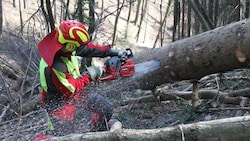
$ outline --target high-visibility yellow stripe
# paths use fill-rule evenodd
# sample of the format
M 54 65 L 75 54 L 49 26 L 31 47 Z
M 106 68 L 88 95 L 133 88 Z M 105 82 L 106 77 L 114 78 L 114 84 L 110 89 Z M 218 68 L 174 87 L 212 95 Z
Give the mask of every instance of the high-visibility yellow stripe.
M 58 34 L 59 32 L 58 41 L 62 44 L 68 43 L 72 43 L 75 44 L 78 48 L 80 45 L 81 44 L 77 41 L 73 40 L 69 40 L 65 39 L 62 32 L 58 26 Z
M 61 57 L 61 58 L 66 65 L 69 73 L 71 75 L 76 79 L 76 78 L 80 77 L 80 73 L 79 69 L 78 60 L 77 56 L 71 56 L 71 60 L 70 60 L 66 57 Z
M 53 70 L 59 80 L 70 92 L 74 93 L 75 91 L 75 87 L 70 83 L 69 82 L 66 78 L 65 74 L 63 72 L 57 71 L 57 70 L 53 68 Z
M 76 72 L 76 76 L 79 77 L 81 76 L 79 68 L 78 56 L 76 56 L 76 52 L 75 50 L 72 54 L 71 58 L 71 62 L 72 62 L 74 69 L 75 67 Z
M 39 76 L 40 74 L 40 80 L 41 86 L 45 91 L 46 93 L 48 88 L 47 86 L 45 74 L 45 69 L 48 65 L 47 64 L 44 60 L 45 59 L 41 59 L 40 61 L 39 68 L 40 66 L 39 74 L 40 72 Z
M 79 69 L 78 60 L 77 56 L 75 56 L 75 53 L 77 52 L 73 52 L 70 60 L 66 57 L 61 57 L 61 58 L 66 65 L 67 67 L 67 69 L 70 75 L 73 76 L 74 79 L 76 79 L 81 76 Z M 67 80 L 65 75 L 64 73 L 57 70 L 53 68 L 53 70 L 59 80 L 70 92 L 74 93 L 75 91 L 75 87 Z M 47 63 L 42 59 L 41 58 L 40 65 L 40 80 L 42 88 L 47 92 L 48 87 L 47 86 L 45 75 L 45 68 L 48 67 Z
M 61 58 L 66 65 L 68 70 L 69 74 L 73 76 L 74 79 L 78 79 L 76 78 L 80 77 L 80 73 L 79 69 L 78 60 L 77 56 L 75 56 L 75 52 L 73 52 L 71 58 L 71 60 L 70 60 L 66 57 L 61 57 Z M 66 78 L 65 74 L 61 72 L 55 71 L 56 74 L 61 83 L 70 91 L 73 93 L 75 92 L 75 87 L 71 84 L 70 84 Z

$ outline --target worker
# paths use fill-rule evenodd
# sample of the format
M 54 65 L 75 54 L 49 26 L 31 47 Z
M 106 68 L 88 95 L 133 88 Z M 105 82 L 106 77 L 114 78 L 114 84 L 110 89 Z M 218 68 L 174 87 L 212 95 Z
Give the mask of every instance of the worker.
M 109 129 L 108 124 L 112 116 L 114 107 L 111 101 L 107 98 L 88 89 L 84 88 L 87 85 L 92 81 L 94 81 L 103 75 L 103 67 L 88 66 L 85 72 L 80 72 L 79 69 L 78 57 L 101 57 L 116 56 L 124 58 L 127 58 L 127 54 L 125 50 L 112 50 L 110 45 L 103 46 L 92 43 L 86 28 L 82 23 L 74 20 L 68 20 L 61 23 L 57 28 L 42 39 L 38 45 L 38 49 L 41 56 L 40 67 L 40 79 L 42 90 L 42 106 L 48 111 L 50 119 L 49 122 L 50 134 L 55 135 L 63 135 L 75 132 L 73 124 L 76 109 L 79 108 L 92 112 L 91 127 L 91 131 L 104 131 Z

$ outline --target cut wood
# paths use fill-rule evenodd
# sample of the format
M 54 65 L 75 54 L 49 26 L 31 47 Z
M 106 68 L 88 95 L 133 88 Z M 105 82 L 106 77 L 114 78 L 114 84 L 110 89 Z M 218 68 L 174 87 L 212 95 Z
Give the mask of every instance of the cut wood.
M 154 141 L 209 141 L 240 141 L 248 140 L 250 137 L 250 116 L 243 116 L 241 117 L 235 117 L 208 121 L 198 122 L 190 124 L 178 125 L 179 126 L 168 127 L 156 129 L 142 129 L 138 130 L 134 129 L 121 129 L 114 132 L 91 132 L 83 134 L 73 134 L 62 137 L 52 138 L 51 141 L 67 141 L 71 140 L 84 141 L 143 141 L 147 140 Z

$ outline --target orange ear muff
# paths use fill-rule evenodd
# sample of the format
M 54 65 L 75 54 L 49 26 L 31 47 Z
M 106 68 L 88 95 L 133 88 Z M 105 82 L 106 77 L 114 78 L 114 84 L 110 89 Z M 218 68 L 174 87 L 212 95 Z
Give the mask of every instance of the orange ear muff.
M 71 52 L 75 51 L 76 47 L 76 44 L 72 43 L 67 43 L 65 47 L 66 50 Z

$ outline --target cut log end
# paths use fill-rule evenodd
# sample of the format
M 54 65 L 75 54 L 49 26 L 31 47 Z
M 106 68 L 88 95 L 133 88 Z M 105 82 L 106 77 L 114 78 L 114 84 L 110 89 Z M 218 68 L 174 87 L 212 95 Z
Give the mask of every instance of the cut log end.
M 245 53 L 243 53 L 243 51 L 238 47 L 237 49 L 236 47 L 235 54 L 235 55 L 238 61 L 242 63 L 244 63 L 245 62 L 247 58 Z

